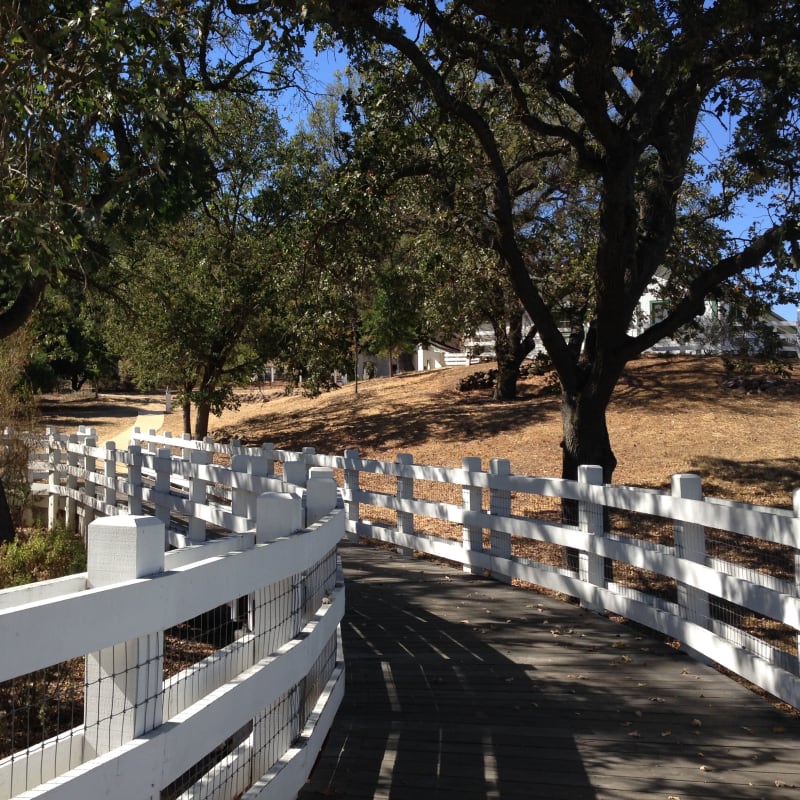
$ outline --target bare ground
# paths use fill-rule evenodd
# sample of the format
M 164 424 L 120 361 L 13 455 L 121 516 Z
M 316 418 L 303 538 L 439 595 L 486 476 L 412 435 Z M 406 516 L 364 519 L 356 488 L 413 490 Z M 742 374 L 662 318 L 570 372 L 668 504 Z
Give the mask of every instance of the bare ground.
M 547 376 L 523 379 L 518 401 L 502 403 L 491 400 L 487 389 L 464 393 L 457 390 L 458 379 L 487 366 L 446 369 L 359 382 L 357 393 L 353 384 L 317 398 L 286 396 L 281 389 L 266 387 L 241 390 L 242 407 L 211 420 L 211 433 L 218 439 L 238 438 L 251 445 L 269 441 L 279 448 L 296 450 L 309 445 L 324 453 L 340 453 L 346 448 L 357 447 L 363 456 L 393 460 L 399 452 L 410 452 L 417 463 L 459 467 L 463 456 L 480 456 L 486 469 L 490 458 L 508 458 L 515 473 L 554 476 L 560 475 L 561 416 L 559 398 Z M 672 473 L 696 472 L 702 475 L 706 494 L 766 505 L 792 506 L 792 491 L 800 486 L 800 366 L 795 366 L 791 378 L 743 387 L 728 387 L 725 371 L 719 357 L 646 357 L 630 364 L 609 409 L 608 424 L 618 464 L 614 479 L 617 483 L 666 489 Z M 156 413 L 163 411 L 163 396 L 102 395 L 95 400 L 91 396 L 46 398 L 41 406 L 46 423 L 70 432 L 78 424 L 94 425 L 101 442 L 125 435 L 139 412 L 161 422 Z M 179 413 L 166 416 L 160 428 L 181 435 Z M 139 417 L 142 428 L 149 428 L 147 416 Z

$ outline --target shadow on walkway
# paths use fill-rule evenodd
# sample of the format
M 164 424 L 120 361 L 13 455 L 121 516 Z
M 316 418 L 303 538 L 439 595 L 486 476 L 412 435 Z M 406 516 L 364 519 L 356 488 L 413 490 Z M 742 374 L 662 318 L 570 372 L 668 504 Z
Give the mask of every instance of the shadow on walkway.
M 338 723 L 311 784 L 300 796 L 500 798 L 531 797 L 531 776 L 557 761 L 559 771 L 571 775 L 569 790 L 559 796 L 575 798 L 594 798 L 567 726 L 544 742 L 532 724 L 531 713 L 537 701 L 536 687 L 525 669 L 483 642 L 467 623 L 447 622 L 413 600 L 413 585 L 402 584 L 383 570 L 362 562 L 346 576 L 348 612 L 342 629 L 347 662 L 347 690 Z M 436 593 L 438 601 L 455 602 L 447 582 L 433 579 L 421 589 L 429 602 Z M 558 797 L 557 793 L 543 789 L 542 797 Z M 483 584 L 483 580 L 473 579 L 468 585 Z
M 580 800 L 622 798 L 786 798 L 786 786 L 800 785 L 800 770 L 793 755 L 800 740 L 800 725 L 728 679 L 636 631 L 569 604 L 375 548 L 343 546 L 348 611 L 341 627 L 347 667 L 346 696 L 320 759 L 300 798 L 461 798 L 539 798 Z

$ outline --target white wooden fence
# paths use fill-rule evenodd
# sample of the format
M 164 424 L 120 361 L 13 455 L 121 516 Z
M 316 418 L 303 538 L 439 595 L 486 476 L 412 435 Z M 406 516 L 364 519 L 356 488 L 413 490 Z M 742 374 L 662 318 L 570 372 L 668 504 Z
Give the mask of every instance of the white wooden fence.
M 278 471 L 288 481 L 302 484 L 311 467 L 333 468 L 343 500 L 348 535 L 388 542 L 407 553 L 422 553 L 462 564 L 465 571 L 533 585 L 568 595 L 598 612 L 617 614 L 666 635 L 695 656 L 721 665 L 795 707 L 800 707 L 800 667 L 797 659 L 800 622 L 800 490 L 795 491 L 793 510 L 753 506 L 703 496 L 700 480 L 696 475 L 673 475 L 671 492 L 603 484 L 599 467 L 582 467 L 579 482 L 512 474 L 508 460 L 493 459 L 485 472 L 479 459 L 465 458 L 460 469 L 415 465 L 410 454 L 400 454 L 394 462 L 362 459 L 354 449 L 339 456 L 316 454 L 311 447 L 300 453 L 276 450 L 269 443 L 257 448 L 181 441 L 162 436 L 136 434 L 136 441 L 156 448 L 171 445 L 190 453 L 209 449 L 231 458 L 239 470 L 266 477 Z
M 344 593 L 335 550 L 346 530 L 330 469 L 313 469 L 301 491 L 274 478 L 265 484 L 253 474 L 211 464 L 205 453 L 184 459 L 162 449 L 155 453 L 94 446 L 91 431 L 83 431 L 71 441 L 49 433 L 49 512 L 84 524 L 88 548 L 88 573 L 0 591 L 0 741 L 9 753 L 0 762 L 0 797 L 77 798 L 292 798 L 307 778 L 342 697 L 345 683 L 337 630 L 344 609 Z M 225 613 L 223 633 L 208 631 L 207 618 L 221 608 Z M 181 546 L 165 553 L 166 541 Z
M 140 503 L 170 525 L 170 542 L 191 548 L 223 523 L 231 530 L 248 529 L 259 494 L 285 486 L 306 487 L 305 504 L 311 508 L 316 468 L 332 469 L 344 504 L 344 527 L 348 535 L 387 542 L 405 552 L 426 554 L 462 564 L 465 571 L 538 586 L 573 597 L 596 611 L 617 614 L 666 635 L 698 657 L 715 662 L 799 708 L 798 634 L 800 630 L 800 492 L 795 492 L 793 510 L 759 507 L 704 497 L 697 475 L 675 475 L 671 492 L 602 484 L 598 467 L 583 467 L 577 482 L 512 474 L 508 460 L 493 459 L 486 470 L 479 459 L 466 458 L 460 469 L 415 465 L 410 454 L 400 454 L 394 462 L 362 459 L 355 449 L 338 456 L 316 454 L 311 447 L 300 453 L 277 450 L 269 443 L 255 448 L 193 441 L 137 432 L 128 451 L 93 446 L 86 431 L 70 443 L 51 435 L 50 466 L 50 513 L 82 522 L 93 513 L 135 512 Z M 80 467 L 83 458 L 104 466 Z M 229 459 L 230 468 L 211 462 Z

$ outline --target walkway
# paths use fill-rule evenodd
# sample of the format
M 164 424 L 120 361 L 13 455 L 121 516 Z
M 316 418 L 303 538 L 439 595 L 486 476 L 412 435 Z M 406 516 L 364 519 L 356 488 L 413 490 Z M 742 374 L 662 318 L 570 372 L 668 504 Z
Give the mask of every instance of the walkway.
M 800 721 L 782 713 L 732 680 L 635 630 L 568 604 L 377 548 L 346 545 L 341 549 L 345 568 L 348 611 L 342 627 L 347 668 L 347 695 L 313 775 L 299 797 L 478 800 L 488 798 L 606 799 L 653 798 L 678 800 L 800 797 Z

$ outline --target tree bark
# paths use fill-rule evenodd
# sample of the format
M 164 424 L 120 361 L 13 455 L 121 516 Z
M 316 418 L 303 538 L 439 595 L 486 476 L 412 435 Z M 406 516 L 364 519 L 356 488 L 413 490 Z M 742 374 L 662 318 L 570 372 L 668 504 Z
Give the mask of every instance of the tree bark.
M 524 337 L 522 336 L 523 310 L 520 308 L 510 314 L 508 320 L 492 321 L 495 335 L 495 350 L 498 372 L 493 393 L 493 399 L 501 401 L 515 400 L 517 396 L 521 364 L 533 348 L 535 332 L 532 328 Z
M 191 400 L 185 399 L 182 403 L 183 433 L 191 437 L 192 435 L 191 410 Z
M 562 452 L 562 478 L 576 480 L 578 476 L 578 466 L 583 465 L 600 465 L 603 469 L 604 483 L 610 483 L 617 463 L 610 441 L 606 419 L 607 402 L 588 389 L 581 392 L 575 396 L 571 396 L 565 392 L 562 398 L 562 419 L 563 431 Z
M 565 391 L 562 396 L 562 424 L 563 428 L 562 453 L 562 479 L 577 480 L 579 465 L 597 465 L 603 467 L 603 483 L 611 483 L 617 461 L 611 447 L 606 418 L 608 400 L 597 394 L 592 387 L 587 387 L 577 395 L 570 395 Z M 579 524 L 578 501 L 564 498 L 561 505 L 561 519 L 564 524 L 575 525 Z M 579 567 L 579 550 L 567 548 L 564 555 L 566 568 L 577 571 Z M 609 559 L 604 559 L 604 567 L 607 580 L 613 580 L 613 562 Z M 609 530 L 608 508 L 603 508 L 604 529 Z
M 14 540 L 16 533 L 10 509 L 2 480 L 2 476 L 0 476 L 0 543 L 9 542 Z
M 207 435 L 211 408 L 209 403 L 205 402 L 197 404 L 195 420 L 195 437 L 198 441 L 204 439 Z

